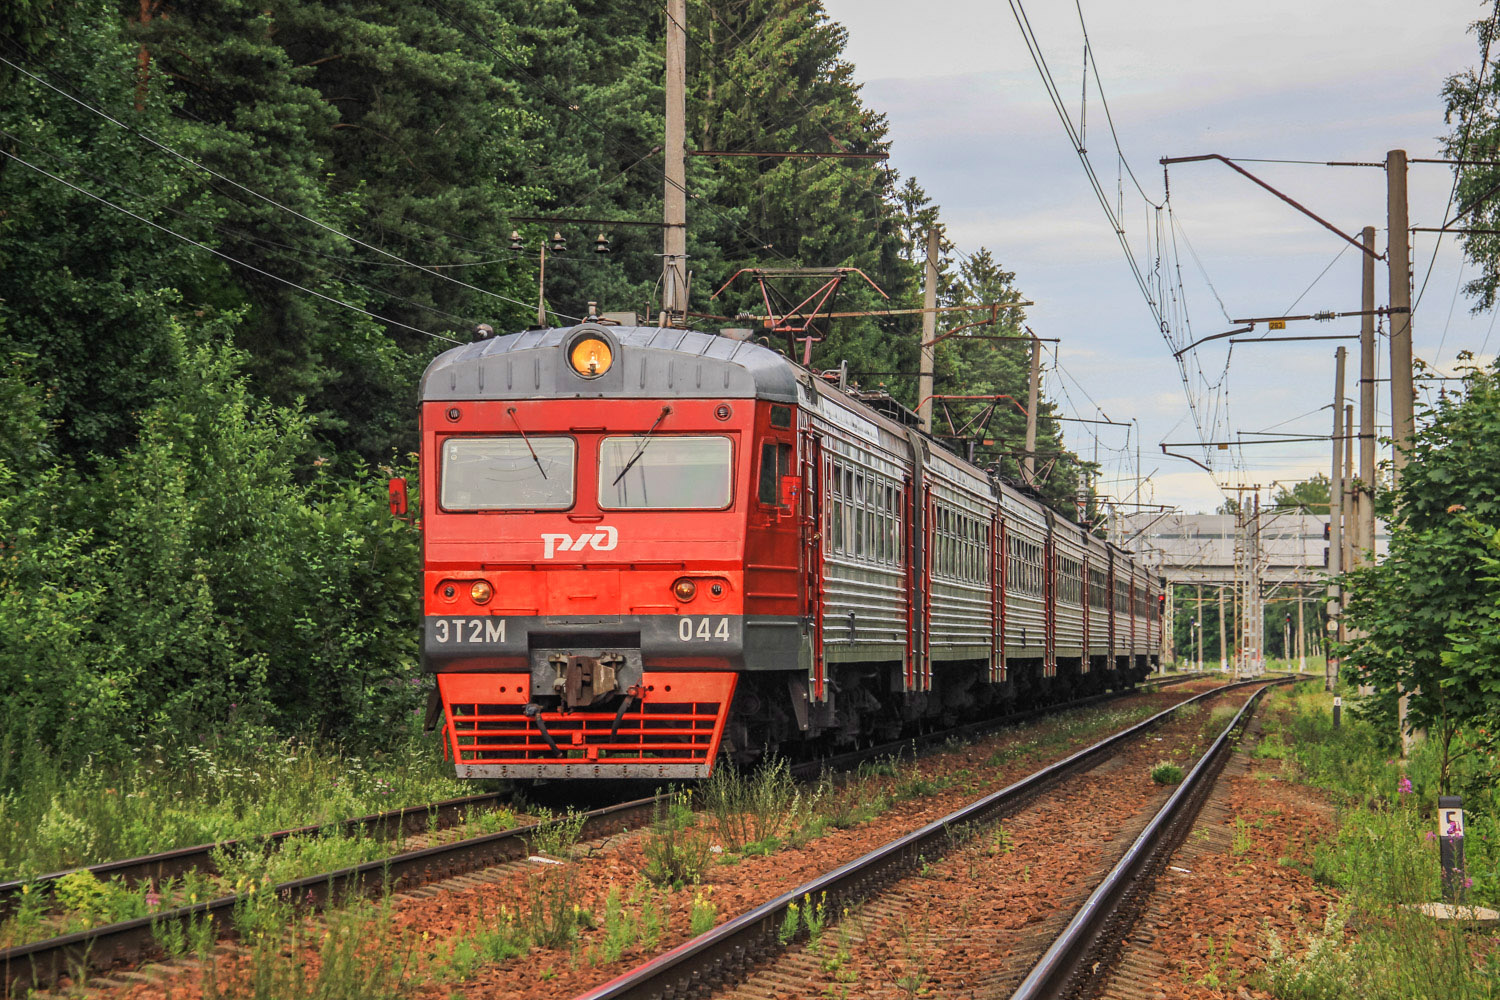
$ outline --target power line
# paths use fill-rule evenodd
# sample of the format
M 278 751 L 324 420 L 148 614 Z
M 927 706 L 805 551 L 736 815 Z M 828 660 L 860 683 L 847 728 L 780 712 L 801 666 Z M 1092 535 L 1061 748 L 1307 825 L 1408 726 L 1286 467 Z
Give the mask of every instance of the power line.
M 450 25 L 467 34 L 487 50 L 533 84 L 563 110 L 581 119 L 598 134 L 627 154 L 637 150 L 550 87 L 509 56 L 496 47 L 471 24 L 465 21 L 438 0 L 426 0 Z M 708 212 L 748 238 L 755 247 L 769 251 L 779 258 L 789 263 L 795 262 L 756 234 L 721 212 L 700 196 L 688 190 L 686 186 L 668 177 L 664 168 L 656 167 L 666 183 L 680 191 L 684 196 L 702 205 Z
M 461 346 L 461 341 L 428 331 L 380 315 L 361 307 L 306 287 L 288 279 L 238 259 L 115 204 L 4 149 L 0 149 L 1 154 L 38 173 L 112 209 L 225 260 L 308 294 L 359 313 L 375 320 Z
M 1500 16 L 1500 3 L 1495 3 L 1488 23 L 1482 31 L 1484 42 L 1480 65 L 1477 73 L 1472 102 L 1461 124 L 1461 142 L 1458 159 L 1447 203 L 1441 217 L 1447 218 L 1460 184 L 1464 161 L 1472 134 L 1472 126 L 1476 111 L 1482 99 L 1484 77 L 1489 65 L 1489 54 L 1496 27 L 1496 18 Z M 1411 307 L 1413 314 L 1419 306 L 1435 267 L 1435 262 L 1444 234 L 1439 231 L 1423 282 Z
M 531 309 L 532 304 L 484 289 L 406 260 L 398 255 L 363 241 L 281 203 L 181 153 L 150 135 L 119 120 L 0 55 L 0 62 L 120 128 L 130 132 L 158 149 L 179 160 L 235 187 L 272 206 L 355 244 L 394 260 L 404 265 L 501 301 Z M 581 322 L 579 317 L 568 316 L 548 309 L 557 318 Z

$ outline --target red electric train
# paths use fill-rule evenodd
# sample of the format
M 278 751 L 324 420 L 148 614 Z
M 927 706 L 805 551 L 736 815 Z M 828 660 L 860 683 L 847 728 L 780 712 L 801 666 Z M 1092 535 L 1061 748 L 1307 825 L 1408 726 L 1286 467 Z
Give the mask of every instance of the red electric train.
M 1154 668 L 1161 642 L 1160 583 L 1132 558 L 959 457 L 911 425 L 910 414 L 887 400 L 877 409 L 767 348 L 692 330 L 586 324 L 483 339 L 435 358 L 422 379 L 420 483 L 424 548 L 425 668 L 436 675 L 444 745 L 462 778 L 705 778 L 723 754 L 736 759 L 894 737 L 919 725 L 998 713 L 1015 704 L 1134 683 Z

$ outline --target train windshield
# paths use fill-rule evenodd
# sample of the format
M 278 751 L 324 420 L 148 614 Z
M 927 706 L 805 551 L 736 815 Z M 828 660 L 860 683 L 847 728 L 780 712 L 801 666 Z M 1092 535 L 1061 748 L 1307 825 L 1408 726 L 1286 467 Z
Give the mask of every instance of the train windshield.
M 605 509 L 647 508 L 656 509 L 723 509 L 729 506 L 732 494 L 732 447 L 729 438 L 716 436 L 623 436 L 603 438 L 600 443 L 599 470 L 599 505 Z
M 568 508 L 573 505 L 576 456 L 576 443 L 572 438 L 532 436 L 528 439 L 518 435 L 487 438 L 450 438 L 443 444 L 440 501 L 444 510 L 527 510 Z

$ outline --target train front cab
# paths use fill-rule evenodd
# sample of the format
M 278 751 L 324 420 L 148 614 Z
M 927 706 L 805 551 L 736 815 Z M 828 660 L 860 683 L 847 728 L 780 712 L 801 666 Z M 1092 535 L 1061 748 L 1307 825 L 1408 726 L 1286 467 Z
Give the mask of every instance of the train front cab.
M 798 659 L 798 521 L 784 485 L 795 450 L 795 386 L 740 362 L 735 341 L 676 330 L 580 328 L 513 335 L 456 349 L 439 358 L 424 377 L 421 417 L 425 608 L 424 659 L 441 697 L 444 746 L 461 777 L 691 778 L 708 775 L 721 746 L 740 671 Z M 572 362 L 591 340 L 610 359 L 604 374 L 576 373 Z M 699 349 L 695 358 L 683 359 L 684 344 Z

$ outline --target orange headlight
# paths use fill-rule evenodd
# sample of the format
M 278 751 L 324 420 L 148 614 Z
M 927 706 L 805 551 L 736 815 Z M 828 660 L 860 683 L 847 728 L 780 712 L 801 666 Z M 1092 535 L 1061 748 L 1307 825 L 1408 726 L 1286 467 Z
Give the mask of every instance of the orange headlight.
M 612 353 L 610 347 L 604 340 L 597 337 L 586 337 L 576 342 L 569 351 L 569 362 L 574 371 L 579 375 L 586 378 L 595 378 L 608 371 L 612 363 Z
M 471 587 L 470 592 L 471 600 L 477 604 L 483 604 L 488 602 L 493 595 L 493 587 L 486 581 L 476 581 Z
M 693 580 L 686 578 L 680 578 L 673 585 L 673 592 L 680 602 L 687 602 L 692 600 L 696 593 L 696 584 Z

